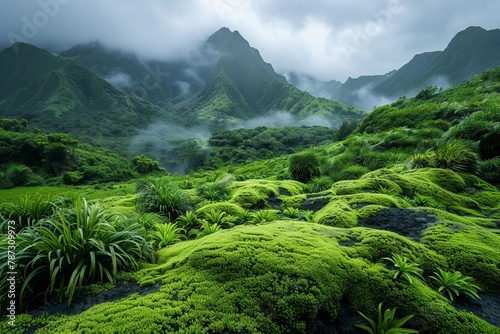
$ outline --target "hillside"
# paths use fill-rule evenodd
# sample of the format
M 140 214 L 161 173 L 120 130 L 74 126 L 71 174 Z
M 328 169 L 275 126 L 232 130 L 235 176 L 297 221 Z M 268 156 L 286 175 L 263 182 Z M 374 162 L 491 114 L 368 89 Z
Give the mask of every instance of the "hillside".
M 428 87 L 414 96 L 374 110 L 347 139 L 290 155 L 221 167 L 211 171 L 198 171 L 182 177 L 169 175 L 138 180 L 134 193 L 95 196 L 92 201 L 47 199 L 27 194 L 29 201 L 10 201 L 0 206 L 0 216 L 14 220 L 21 231 L 16 238 L 17 267 L 25 269 L 37 264 L 37 271 L 20 271 L 19 280 L 28 286 L 22 296 L 24 314 L 18 311 L 14 331 L 6 319 L 0 323 L 0 331 L 45 333 L 88 332 L 283 333 L 362 333 L 356 325 L 368 325 L 367 319 L 385 316 L 404 320 L 397 327 L 410 328 L 421 333 L 453 334 L 474 333 L 500 334 L 500 160 L 499 132 L 500 67 L 488 70 L 462 84 L 440 92 Z M 229 145 L 231 136 L 251 134 L 236 131 L 216 136 L 221 145 Z M 36 292 L 45 291 L 54 298 L 46 304 Z M 0 275 L 7 276 L 6 265 L 0 267 Z M 2 297 L 2 309 L 6 309 L 6 291 Z M 8 252 L 0 252 L 5 264 Z M 35 219 L 32 206 L 39 208 Z M 8 291 L 5 279 L 1 290 Z
M 159 109 L 123 93 L 104 80 L 96 76 L 86 68 L 76 63 L 30 45 L 21 43 L 0 52 L 0 76 L 3 80 L 0 84 L 0 116 L 27 120 L 33 125 L 46 132 L 60 132 L 69 134 L 80 140 L 93 144 L 107 146 L 119 152 L 126 152 L 126 141 L 136 133 L 139 128 L 144 127 L 154 119 L 165 114 Z
M 425 52 L 417 55 L 406 64 L 389 75 L 377 76 L 366 76 L 347 80 L 336 93 L 331 95 L 332 99 L 367 110 L 371 110 L 374 104 L 378 106 L 397 99 L 401 96 L 413 96 L 426 86 L 433 85 L 446 88 L 461 83 L 490 68 L 500 65 L 500 30 L 496 29 L 488 31 L 480 27 L 469 27 L 455 35 L 446 48 L 442 51 Z

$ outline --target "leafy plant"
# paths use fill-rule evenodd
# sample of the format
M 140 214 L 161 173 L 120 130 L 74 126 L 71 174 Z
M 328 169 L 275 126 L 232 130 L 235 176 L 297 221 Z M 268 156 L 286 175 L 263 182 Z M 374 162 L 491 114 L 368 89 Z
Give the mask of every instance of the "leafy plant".
M 182 228 L 187 231 L 188 230 L 198 228 L 201 222 L 196 213 L 191 211 L 186 211 L 185 213 L 177 218 L 176 223 Z
M 450 169 L 456 172 L 478 174 L 479 168 L 479 160 L 477 154 L 472 151 L 461 141 L 449 141 L 437 150 L 436 155 L 436 167 Z
M 434 167 L 435 167 L 436 163 L 436 154 L 431 150 L 429 150 L 424 153 L 416 153 L 414 154 L 410 163 L 410 167 L 413 169 L 419 168 Z
M 150 234 L 152 239 L 154 240 L 158 248 L 162 248 L 175 243 L 181 240 L 182 229 L 178 227 L 175 223 L 167 223 L 163 224 L 155 224 L 155 230 Z
M 378 306 L 378 313 L 377 322 L 374 321 L 361 312 L 359 310 L 358 312 L 369 324 L 370 326 L 360 324 L 356 324 L 355 326 L 364 330 L 369 333 L 374 334 L 404 334 L 419 333 L 416 330 L 402 327 L 407 321 L 413 317 L 413 315 L 409 315 L 399 319 L 395 317 L 396 308 L 392 309 L 388 309 L 382 314 L 382 302 Z
M 220 227 L 225 226 L 226 228 L 231 226 L 230 220 L 228 216 L 225 211 L 224 213 L 223 211 L 216 209 L 218 210 L 211 210 L 205 213 L 205 218 L 202 220 L 206 222 L 210 225 L 219 225 Z
M 416 276 L 421 277 L 422 269 L 418 268 L 418 264 L 412 262 L 407 258 L 398 254 L 392 254 L 392 258 L 386 257 L 382 259 L 388 260 L 393 263 L 395 269 L 395 273 L 393 278 L 396 279 L 400 277 L 404 277 L 412 285 L 412 275 Z
M 47 218 L 53 214 L 56 205 L 47 197 L 36 193 L 29 193 L 19 199 L 17 203 L 6 203 L 0 207 L 0 213 L 9 219 L 14 220 L 18 224 L 17 229 L 32 225 L 36 222 L 43 218 Z
M 278 218 L 277 217 L 274 213 L 268 210 L 260 210 L 251 214 L 251 220 L 250 222 L 254 224 L 260 224 L 274 221 Z
M 399 195 L 398 191 L 393 188 L 388 188 L 380 186 L 378 190 L 378 193 L 392 196 L 396 196 Z
M 479 176 L 484 180 L 491 183 L 496 184 L 500 182 L 500 157 L 496 157 L 498 158 L 495 158 L 483 161 L 480 166 L 480 172 Z
M 292 207 L 288 207 L 284 209 L 283 212 L 286 216 L 290 218 L 295 219 L 299 217 L 300 210 L 297 208 Z
M 201 238 L 202 237 L 212 234 L 220 230 L 220 225 L 216 224 L 211 224 L 208 222 L 203 220 L 200 231 L 197 233 L 197 237 Z
M 7 169 L 6 174 L 7 179 L 15 186 L 22 186 L 28 184 L 33 174 L 32 170 L 28 167 L 24 165 L 20 164 L 18 165 L 12 165 Z
M 318 156 L 313 152 L 307 152 L 299 154 L 293 155 L 289 160 L 289 171 L 292 179 L 296 180 L 300 182 L 306 183 L 315 177 L 318 177 L 320 174 L 320 161 Z
M 332 186 L 332 182 L 331 179 L 325 176 L 321 176 L 323 177 L 315 177 L 308 183 L 309 187 L 309 190 L 314 193 L 315 192 L 319 192 L 327 190 Z
M 120 225 L 116 223 L 119 217 L 112 213 L 108 213 L 95 205 L 90 205 L 83 199 L 76 202 L 74 209 L 69 211 L 59 210 L 53 219 L 47 219 L 41 224 L 34 227 L 25 229 L 19 235 L 19 248 L 18 265 L 23 268 L 23 282 L 20 289 L 20 299 L 22 303 L 26 296 L 41 291 L 50 294 L 57 290 L 61 299 L 66 295 L 70 304 L 78 287 L 96 282 L 108 281 L 113 283 L 119 270 L 124 269 L 137 270 L 139 260 L 150 260 L 150 251 L 146 241 L 142 236 L 141 228 L 139 224 Z
M 309 223 L 314 223 L 314 216 L 315 212 L 311 210 L 301 210 L 300 215 Z
M 442 205 L 431 197 L 429 196 L 421 195 L 417 193 L 410 201 L 414 206 L 428 207 L 437 208 L 439 209 L 443 207 Z
M 138 186 L 139 190 L 138 199 L 139 208 L 144 212 L 152 212 L 164 215 L 171 221 L 173 221 L 188 210 L 190 201 L 189 196 L 181 190 L 177 188 L 166 178 L 159 178 L 157 179 L 146 179 Z
M 480 298 L 477 292 L 481 289 L 477 285 L 472 282 L 472 278 L 468 276 L 462 275 L 460 272 L 456 271 L 452 273 L 443 270 L 439 268 L 438 272 L 434 272 L 434 275 L 430 276 L 433 279 L 439 283 L 438 292 L 444 291 L 448 296 L 451 301 L 453 301 L 454 295 L 457 297 L 462 293 L 469 297 L 474 298 Z

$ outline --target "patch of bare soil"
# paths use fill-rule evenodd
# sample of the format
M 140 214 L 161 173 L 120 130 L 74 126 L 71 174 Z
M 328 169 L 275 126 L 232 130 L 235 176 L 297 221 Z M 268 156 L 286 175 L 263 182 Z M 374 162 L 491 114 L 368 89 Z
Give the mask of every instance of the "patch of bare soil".
M 367 219 L 358 219 L 358 226 L 390 231 L 394 232 L 418 242 L 419 242 L 425 229 L 432 224 L 436 224 L 437 220 L 436 217 L 425 212 L 406 209 L 392 208 L 387 208 L 379 211 L 373 216 Z

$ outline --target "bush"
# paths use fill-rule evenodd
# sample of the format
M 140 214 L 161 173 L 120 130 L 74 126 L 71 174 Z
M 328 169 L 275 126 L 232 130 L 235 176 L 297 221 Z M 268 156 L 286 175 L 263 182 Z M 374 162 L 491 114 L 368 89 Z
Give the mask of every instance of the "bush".
M 141 182 L 138 187 L 139 192 L 137 202 L 140 209 L 145 213 L 149 212 L 163 214 L 172 222 L 189 209 L 190 200 L 188 195 L 179 189 L 177 189 L 167 178 L 159 178 L 157 179 L 148 179 Z
M 22 306 L 29 303 L 28 297 L 37 299 L 43 294 L 50 295 L 57 290 L 60 298 L 68 296 L 68 306 L 72 302 L 76 289 L 92 283 L 105 281 L 114 282 L 118 271 L 124 269 L 138 270 L 138 260 L 150 260 L 150 252 L 146 241 L 142 236 L 142 227 L 138 224 L 122 225 L 120 229 L 117 224 L 118 218 L 115 214 L 106 212 L 96 205 L 90 205 L 82 199 L 77 201 L 73 209 L 69 211 L 58 209 L 56 217 L 43 220 L 34 226 L 22 230 L 18 235 L 16 263 L 21 270 L 22 281 L 19 292 L 19 299 Z M 1 257 L 6 256 L 2 252 Z
M 23 186 L 28 184 L 33 174 L 32 170 L 28 167 L 24 165 L 20 164 L 22 165 L 13 165 L 8 168 L 6 172 L 6 174 L 7 180 L 15 186 Z
M 484 180 L 491 183 L 496 184 L 500 183 L 500 157 L 492 159 L 486 160 L 480 164 L 480 172 L 479 176 Z
M 321 177 L 316 177 L 311 180 L 308 184 L 309 188 L 310 191 L 314 193 L 321 192 L 327 190 L 332 186 L 332 182 L 330 178 L 329 178 L 325 176 Z
M 299 154 L 292 156 L 289 160 L 289 171 L 292 178 L 297 181 L 304 183 L 306 183 L 315 177 L 318 177 L 320 174 L 320 161 L 318 156 L 313 152 L 304 152 L 306 153 Z
M 461 141 L 449 141 L 437 150 L 436 155 L 436 167 L 449 169 L 458 172 L 476 174 L 479 172 L 479 163 L 478 156 Z

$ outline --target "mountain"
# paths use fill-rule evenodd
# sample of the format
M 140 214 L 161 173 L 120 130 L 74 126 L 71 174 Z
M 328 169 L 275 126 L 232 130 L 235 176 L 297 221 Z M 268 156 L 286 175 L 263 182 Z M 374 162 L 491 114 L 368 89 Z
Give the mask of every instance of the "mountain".
M 2 51 L 0 57 L 0 116 L 29 119 L 30 123 L 45 132 L 61 132 L 73 135 L 78 139 L 92 143 L 101 144 L 123 151 L 123 141 L 136 133 L 138 128 L 146 126 L 155 118 L 160 117 L 164 114 L 160 109 L 130 96 L 115 88 L 111 84 L 97 76 L 85 67 L 77 63 L 28 44 L 19 43 Z
M 293 72 L 285 74 L 287 81 L 299 89 L 307 92 L 314 96 L 319 97 L 336 99 L 331 97 L 335 95 L 342 85 L 342 83 L 336 80 L 322 81 L 310 75 Z
M 443 51 L 428 52 L 416 55 L 413 59 L 390 75 L 361 77 L 356 79 L 349 78 L 332 98 L 341 102 L 365 109 L 371 109 L 373 106 L 372 102 L 378 102 L 379 105 L 394 101 L 399 97 L 404 95 L 413 96 L 426 86 L 433 85 L 445 88 L 450 86 L 459 84 L 482 72 L 487 69 L 500 65 L 500 29 L 486 30 L 480 27 L 469 27 L 457 34 Z M 353 80 L 358 82 L 353 85 Z
M 182 115 L 181 124 L 186 125 L 201 124 L 217 128 L 267 114 L 277 111 L 288 111 L 301 117 L 319 114 L 330 117 L 334 124 L 346 120 L 360 120 L 364 115 L 360 110 L 326 99 L 319 99 L 290 85 L 286 78 L 276 73 L 271 65 L 263 60 L 258 50 L 254 48 L 237 32 L 224 27 L 210 36 L 203 45 L 184 58 L 177 60 L 141 60 L 137 56 L 116 50 L 110 50 L 96 42 L 77 46 L 60 54 L 87 67 L 102 78 L 112 83 L 115 87 L 149 101 L 178 115 Z
M 221 51 L 221 55 L 210 78 L 204 88 L 198 93 L 196 97 L 184 104 L 179 105 L 179 112 L 184 115 L 189 115 L 198 122 L 220 124 L 235 124 L 242 120 L 258 117 L 277 111 L 287 111 L 300 118 L 315 115 L 321 115 L 330 119 L 337 124 L 346 120 L 361 120 L 365 114 L 353 107 L 323 98 L 317 98 L 306 92 L 300 90 L 288 83 L 285 77 L 276 73 L 271 65 L 265 62 L 257 49 L 251 47 L 249 43 L 236 31 L 228 35 L 228 30 L 222 29 L 209 39 L 224 40 Z M 216 35 L 224 34 L 223 38 Z

